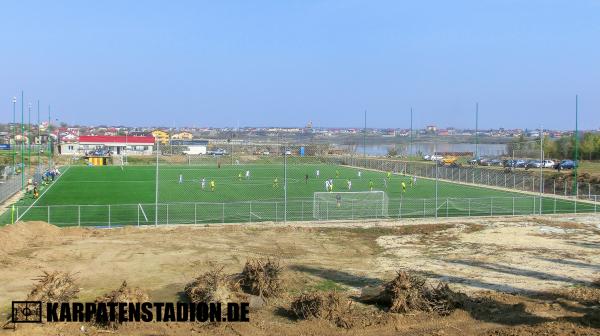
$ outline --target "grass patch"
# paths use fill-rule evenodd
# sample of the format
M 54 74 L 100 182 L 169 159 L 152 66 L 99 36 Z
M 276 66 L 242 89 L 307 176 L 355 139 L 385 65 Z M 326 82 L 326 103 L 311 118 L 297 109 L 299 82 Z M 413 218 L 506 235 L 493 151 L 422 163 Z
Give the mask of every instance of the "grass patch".
M 327 292 L 330 291 L 347 291 L 347 288 L 334 281 L 328 279 L 320 281 L 311 287 L 312 290 L 319 291 Z

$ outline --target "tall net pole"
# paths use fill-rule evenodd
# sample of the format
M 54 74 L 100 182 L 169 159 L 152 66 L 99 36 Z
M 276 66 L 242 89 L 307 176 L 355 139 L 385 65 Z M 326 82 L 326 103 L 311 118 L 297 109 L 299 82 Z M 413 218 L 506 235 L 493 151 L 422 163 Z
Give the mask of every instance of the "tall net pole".
M 284 223 L 286 223 L 287 219 L 287 153 L 288 149 L 287 148 L 287 143 L 284 147 Z
M 32 170 L 31 161 L 31 138 L 30 140 L 31 132 L 31 111 L 32 105 L 30 102 L 28 105 L 28 129 L 27 133 L 28 153 L 28 171 L 30 175 L 31 173 L 31 168 Z
M 438 169 L 439 163 L 436 159 L 434 162 L 435 162 L 435 210 L 434 208 L 435 214 L 435 218 L 439 217 L 438 216 L 437 211 L 438 213 Z M 434 155 L 436 155 L 436 146 L 437 142 L 434 142 Z
M 410 111 L 410 143 L 408 156 L 412 155 L 413 149 L 413 109 L 411 106 Z
M 543 139 L 544 135 L 543 126 L 540 126 L 540 180 L 539 193 L 540 197 L 539 206 L 539 214 L 541 215 L 543 210 L 542 203 L 543 199 L 544 183 L 543 172 L 544 164 L 543 143 Z
M 13 96 L 12 100 L 13 108 L 13 117 L 12 132 L 13 140 L 15 147 L 16 147 L 16 108 L 17 98 Z M 13 174 L 16 167 L 16 149 L 17 148 L 12 147 L 11 149 L 12 151 L 12 164 Z
M 155 226 L 159 225 L 158 224 L 158 208 L 159 188 L 158 182 L 159 176 L 159 144 L 158 137 L 155 138 L 156 144 L 156 165 L 155 186 Z
M 37 138 L 39 141 L 40 137 L 40 102 L 41 101 L 37 100 Z M 40 149 L 38 144 L 37 153 L 37 165 L 39 168 L 40 164 Z M 41 140 L 40 143 L 41 145 Z
M 22 90 L 21 99 L 21 168 L 22 184 L 21 189 L 24 190 L 25 188 L 25 174 L 24 153 L 24 135 L 25 131 L 24 122 L 24 93 Z
M 578 95 L 576 95 L 575 100 L 575 135 L 574 133 L 575 141 L 574 162 L 574 175 L 572 192 L 574 195 L 578 195 L 578 185 L 577 181 L 578 169 L 578 144 L 579 140 L 578 129 Z
M 475 158 L 477 159 L 479 158 L 478 145 L 478 102 L 476 102 L 475 121 Z
M 365 109 L 364 114 L 364 121 L 363 138 L 363 158 L 366 158 L 366 141 L 367 123 L 367 112 Z
M 52 106 L 48 105 L 48 121 L 47 130 L 48 136 L 47 141 L 48 147 L 47 149 L 48 153 L 48 169 L 52 168 L 51 167 L 52 144 L 51 131 L 51 107 Z

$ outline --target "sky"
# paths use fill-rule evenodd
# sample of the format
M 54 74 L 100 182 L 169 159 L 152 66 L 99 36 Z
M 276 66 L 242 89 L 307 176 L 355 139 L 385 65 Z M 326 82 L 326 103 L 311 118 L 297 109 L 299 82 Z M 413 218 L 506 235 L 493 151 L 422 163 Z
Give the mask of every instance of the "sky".
M 479 128 L 533 128 L 574 129 L 575 94 L 579 94 L 579 128 L 600 129 L 600 0 L 571 0 L 375 1 L 342 0 L 232 1 L 3 1 L 0 23 L 0 103 L 0 122 L 12 121 L 12 96 L 18 96 L 17 113 L 21 109 L 20 94 L 24 91 L 26 115 L 28 103 L 33 103 L 32 119 L 37 119 L 37 99 L 44 117 L 50 104 L 54 117 L 69 124 L 196 127 L 257 126 L 301 127 L 311 120 L 316 127 L 362 127 L 365 109 L 368 127 L 408 128 L 413 107 L 415 128 L 433 124 L 443 127 L 474 128 L 475 102 L 479 103 Z

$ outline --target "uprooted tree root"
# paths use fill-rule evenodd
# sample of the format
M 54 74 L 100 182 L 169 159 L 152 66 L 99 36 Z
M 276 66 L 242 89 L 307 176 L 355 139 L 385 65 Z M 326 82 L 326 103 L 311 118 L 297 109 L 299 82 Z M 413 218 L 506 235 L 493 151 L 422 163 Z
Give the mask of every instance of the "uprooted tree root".
M 448 315 L 455 309 L 463 305 L 465 298 L 464 294 L 454 292 L 449 288 L 448 284 L 441 282 L 434 286 L 427 283 L 426 279 L 414 273 L 405 271 L 399 271 L 394 279 L 381 286 L 374 288 L 364 288 L 360 299 L 367 303 L 375 303 L 386 307 L 390 312 L 399 313 L 407 313 L 417 311 L 430 312 L 434 312 L 440 315 Z
M 43 271 L 42 275 L 34 279 L 36 282 L 27 297 L 25 301 L 58 302 L 68 302 L 75 298 L 79 292 L 79 288 L 76 284 L 75 278 L 73 274 L 59 271 L 49 272 Z M 14 313 L 16 313 L 15 320 L 22 321 L 26 320 L 27 316 L 23 316 L 26 306 L 25 304 L 16 304 Z M 9 325 L 10 321 L 3 325 L 5 326 Z M 44 314 L 42 309 L 42 316 Z
M 35 279 L 36 283 L 27 298 L 28 301 L 57 302 L 67 302 L 76 297 L 79 292 L 79 289 L 75 282 L 74 274 L 56 271 L 51 273 L 44 271 L 44 274 Z
M 253 295 L 257 295 L 265 298 L 278 296 L 282 289 L 282 284 L 281 275 L 282 269 L 278 260 L 268 258 L 264 259 L 252 258 L 247 260 L 243 270 L 240 276 L 240 285 L 245 291 Z
M 146 292 L 141 289 L 137 287 L 129 287 L 124 280 L 120 287 L 116 290 L 99 297 L 94 301 L 97 303 L 141 303 L 149 301 L 149 296 Z M 107 321 L 104 323 L 99 323 L 112 328 L 117 329 L 119 321 L 118 310 L 115 316 L 115 322 Z
M 234 302 L 246 298 L 241 293 L 240 285 L 234 276 L 228 276 L 223 273 L 223 267 L 213 267 L 209 271 L 202 274 L 186 285 L 185 292 L 191 302 L 197 303 L 202 302 Z
M 348 328 L 352 327 L 351 314 L 351 301 L 341 295 L 338 292 L 332 291 L 330 292 L 316 292 L 304 293 L 293 299 L 291 306 L 291 310 L 299 319 L 322 319 L 333 323 L 337 326 L 343 328 Z

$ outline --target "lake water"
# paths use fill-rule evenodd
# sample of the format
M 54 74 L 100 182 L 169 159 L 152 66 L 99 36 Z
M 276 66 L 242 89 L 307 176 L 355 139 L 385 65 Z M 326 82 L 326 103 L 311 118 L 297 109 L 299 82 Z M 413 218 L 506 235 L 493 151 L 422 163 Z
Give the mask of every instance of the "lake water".
M 381 145 L 366 145 L 366 155 L 372 155 L 383 156 L 387 155 L 389 149 L 395 146 L 399 154 L 404 154 L 408 152 L 413 155 L 420 153 L 423 155 L 428 154 L 432 154 L 435 152 L 471 152 L 475 153 L 476 149 L 476 144 L 468 143 L 455 144 L 441 143 L 414 143 L 411 150 L 409 144 L 401 144 L 395 145 L 391 144 Z M 507 148 L 506 144 L 479 144 L 477 145 L 480 156 L 499 156 L 507 154 Z M 363 146 L 356 146 L 355 153 L 358 154 L 363 154 Z

